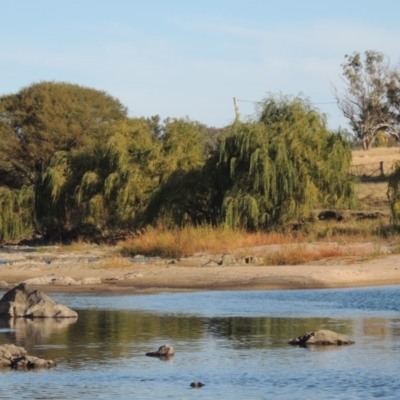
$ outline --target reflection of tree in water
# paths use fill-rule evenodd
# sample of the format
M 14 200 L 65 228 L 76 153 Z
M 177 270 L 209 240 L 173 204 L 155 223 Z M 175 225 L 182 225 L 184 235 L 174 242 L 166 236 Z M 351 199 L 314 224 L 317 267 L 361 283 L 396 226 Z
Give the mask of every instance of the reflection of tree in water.
M 64 318 L 60 319 L 52 318 L 37 318 L 33 319 L 27 318 L 12 318 L 8 319 L 4 319 L 0 320 L 0 327 L 4 329 L 9 329 L 6 336 L 9 343 L 28 348 L 41 343 L 49 339 L 53 334 L 64 330 L 72 324 L 77 322 L 77 318 Z
M 126 311 L 80 310 L 78 320 L 68 319 L 60 321 L 49 319 L 31 320 L 21 319 L 0 321 L 0 328 L 11 329 L 0 333 L 0 343 L 11 343 L 23 346 L 35 355 L 61 363 L 71 360 L 71 368 L 78 368 L 86 362 L 110 363 L 110 359 L 118 360 L 141 356 L 163 344 L 169 343 L 183 351 L 200 351 L 205 341 L 214 341 L 218 339 L 229 342 L 233 348 L 261 349 L 287 346 L 287 341 L 294 337 L 319 328 L 332 329 L 344 334 L 352 334 L 352 320 L 332 320 L 328 318 L 299 318 L 239 317 L 209 318 L 178 314 L 169 315 L 146 312 Z
M 323 328 L 338 331 L 343 334 L 352 334 L 352 320 L 334 320 L 327 318 L 287 318 L 265 317 L 229 317 L 227 318 L 213 318 L 209 320 L 208 327 L 208 331 L 215 336 L 235 341 L 234 347 L 249 348 L 264 348 L 282 346 L 286 346 L 289 339 L 300 335 L 310 331 Z
M 204 323 L 202 318 L 176 316 L 178 315 L 162 315 L 154 313 L 122 311 L 86 310 L 80 310 L 78 320 L 67 319 L 63 322 L 66 329 L 58 329 L 57 321 L 50 319 L 38 319 L 34 320 L 16 319 L 11 326 L 7 319 L 0 322 L 0 328 L 11 328 L 16 330 L 0 333 L 0 343 L 11 343 L 23 346 L 30 351 L 35 346 L 34 354 L 47 359 L 53 359 L 59 362 L 76 359 L 83 363 L 87 359 L 106 362 L 111 358 L 129 358 L 134 354 L 142 355 L 147 351 L 152 351 L 155 343 L 157 347 L 167 341 L 173 343 L 179 341 L 198 341 L 204 333 Z M 151 342 L 151 346 L 145 344 Z

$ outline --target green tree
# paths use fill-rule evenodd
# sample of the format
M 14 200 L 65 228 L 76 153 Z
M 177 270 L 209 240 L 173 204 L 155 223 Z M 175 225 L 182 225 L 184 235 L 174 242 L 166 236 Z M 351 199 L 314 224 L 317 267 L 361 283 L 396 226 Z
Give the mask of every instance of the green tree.
M 161 137 L 163 152 L 163 159 L 161 167 L 160 182 L 165 182 L 172 173 L 176 171 L 188 171 L 195 168 L 201 167 L 204 163 L 205 159 L 204 144 L 204 126 L 197 122 L 193 121 L 187 119 L 167 119 L 162 129 L 163 133 Z
M 400 83 L 399 74 L 396 68 L 391 67 L 388 58 L 382 53 L 374 51 L 365 51 L 364 57 L 358 52 L 345 56 L 345 61 L 342 65 L 345 90 L 342 95 L 334 88 L 334 93 L 339 107 L 343 114 L 347 118 L 356 138 L 362 142 L 364 150 L 368 150 L 374 143 L 377 137 L 383 132 L 387 135 L 392 135 L 399 138 L 398 129 L 400 97 Z
M 271 96 L 261 103 L 259 122 L 241 123 L 237 121 L 221 145 L 220 170 L 223 175 L 219 180 L 223 187 L 222 219 L 227 225 L 251 230 L 270 229 L 282 226 L 288 221 L 305 217 L 316 205 L 335 206 L 350 204 L 354 198 L 353 184 L 348 173 L 351 160 L 351 151 L 348 143 L 341 136 L 328 131 L 324 118 L 303 98 L 275 97 Z
M 37 183 L 49 165 L 52 157 L 57 151 L 66 151 L 88 145 L 106 135 L 108 124 L 126 117 L 127 110 L 119 101 L 102 91 L 67 83 L 47 82 L 40 82 L 25 88 L 17 93 L 0 97 L 0 183 L 15 187 Z
M 95 237 L 103 237 L 137 228 L 142 223 L 144 211 L 150 196 L 158 182 L 160 145 L 156 141 L 147 122 L 143 119 L 132 119 L 113 123 L 109 127 L 109 139 L 104 142 L 98 142 L 90 146 L 68 152 L 56 152 L 37 189 L 36 202 L 36 211 L 38 222 L 43 232 L 51 236 L 57 233 L 62 236 L 72 233 Z
M 160 161 L 160 172 L 159 179 L 160 185 L 152 195 L 146 214 L 146 222 L 151 223 L 161 222 L 166 226 L 171 226 L 202 223 L 210 219 L 208 202 L 210 190 L 203 178 L 203 168 L 210 150 L 206 144 L 207 128 L 200 123 L 186 119 L 166 119 L 162 128 L 162 133 L 159 137 L 162 148 L 162 153 Z
M 17 238 L 30 238 L 33 233 L 34 227 L 34 194 L 32 185 L 29 187 L 25 186 L 20 189 L 11 189 L 0 185 L 0 242 L 14 240 Z

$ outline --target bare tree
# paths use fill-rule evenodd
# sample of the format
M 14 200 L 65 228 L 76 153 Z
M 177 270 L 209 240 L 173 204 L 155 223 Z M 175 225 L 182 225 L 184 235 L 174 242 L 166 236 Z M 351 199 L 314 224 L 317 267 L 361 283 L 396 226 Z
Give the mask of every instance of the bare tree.
M 400 77 L 398 71 L 390 66 L 390 61 L 383 53 L 372 51 L 365 51 L 363 61 L 360 53 L 356 52 L 345 56 L 345 62 L 341 65 L 343 69 L 343 74 L 342 78 L 345 84 L 345 92 L 340 95 L 335 87 L 334 93 L 338 106 L 348 120 L 356 138 L 362 141 L 364 150 L 368 150 L 375 140 L 380 132 L 384 132 L 399 139 L 398 129 L 400 110 Z

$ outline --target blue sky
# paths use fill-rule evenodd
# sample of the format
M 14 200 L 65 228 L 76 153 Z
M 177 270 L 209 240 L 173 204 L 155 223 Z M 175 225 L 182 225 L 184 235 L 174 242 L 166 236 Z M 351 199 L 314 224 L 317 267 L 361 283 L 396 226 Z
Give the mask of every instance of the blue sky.
M 104 90 L 118 98 L 128 107 L 130 116 L 188 117 L 211 126 L 221 127 L 231 123 L 234 118 L 233 96 L 239 99 L 239 108 L 243 119 L 255 112 L 254 103 L 263 99 L 270 93 L 297 95 L 301 93 L 327 115 L 330 128 L 346 127 L 346 122 L 334 102 L 332 84 L 340 90 L 343 86 L 340 76 L 344 55 L 356 51 L 375 50 L 383 52 L 396 64 L 400 55 L 400 1 L 396 0 L 212 0 L 1 0 L 0 95 L 16 92 L 32 83 L 45 80 L 64 81 Z

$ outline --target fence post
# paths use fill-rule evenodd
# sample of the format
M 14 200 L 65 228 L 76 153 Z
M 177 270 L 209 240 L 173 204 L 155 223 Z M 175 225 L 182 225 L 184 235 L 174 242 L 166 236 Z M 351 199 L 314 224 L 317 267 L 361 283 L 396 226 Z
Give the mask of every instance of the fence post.
M 380 164 L 381 177 L 382 176 L 386 175 L 384 173 L 383 163 L 385 162 L 381 161 Z

